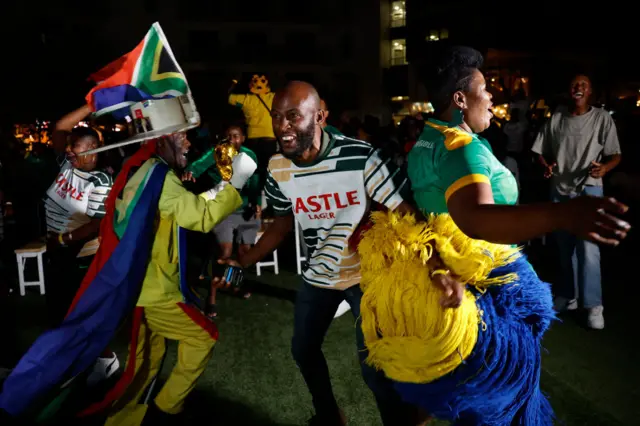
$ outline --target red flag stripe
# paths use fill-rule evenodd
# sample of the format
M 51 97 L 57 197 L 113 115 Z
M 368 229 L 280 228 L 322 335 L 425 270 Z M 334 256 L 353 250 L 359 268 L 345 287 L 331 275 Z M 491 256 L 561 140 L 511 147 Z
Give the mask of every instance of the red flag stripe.
M 118 86 L 127 84 L 131 84 L 131 82 L 136 65 L 142 53 L 145 41 L 143 40 L 130 52 L 112 62 L 100 70 L 90 76 L 90 79 L 98 83 L 87 95 L 85 99 L 87 103 L 93 110 L 93 94 L 97 91 L 106 88 Z

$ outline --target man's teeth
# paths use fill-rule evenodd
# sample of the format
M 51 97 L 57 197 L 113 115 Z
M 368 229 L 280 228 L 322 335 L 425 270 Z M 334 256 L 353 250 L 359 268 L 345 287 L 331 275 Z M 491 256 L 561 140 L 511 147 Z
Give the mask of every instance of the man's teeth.
M 284 141 L 292 141 L 295 137 L 291 135 L 286 135 L 288 136 L 283 136 L 282 139 Z

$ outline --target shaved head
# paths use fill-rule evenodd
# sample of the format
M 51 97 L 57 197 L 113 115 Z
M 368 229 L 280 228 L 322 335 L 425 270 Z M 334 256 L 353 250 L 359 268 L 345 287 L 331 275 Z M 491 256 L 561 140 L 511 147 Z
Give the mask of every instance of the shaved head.
M 278 101 L 284 102 L 286 100 L 288 103 L 300 106 L 304 104 L 308 104 L 316 109 L 321 109 L 320 104 L 321 100 L 317 91 L 311 84 L 301 81 L 291 81 L 285 85 L 282 89 L 277 92 L 274 100 L 274 104 Z
M 272 122 L 274 133 L 279 143 L 281 152 L 285 157 L 295 160 L 306 161 L 309 157 L 314 155 L 314 145 L 318 151 L 321 143 L 321 129 L 324 125 L 325 119 L 325 113 L 321 107 L 321 101 L 317 91 L 311 84 L 300 81 L 292 81 L 276 93 L 272 107 Z

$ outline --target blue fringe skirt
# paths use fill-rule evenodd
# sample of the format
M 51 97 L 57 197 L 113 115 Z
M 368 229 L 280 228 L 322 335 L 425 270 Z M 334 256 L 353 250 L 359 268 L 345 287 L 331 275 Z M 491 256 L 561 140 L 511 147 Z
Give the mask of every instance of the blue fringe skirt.
M 404 400 L 420 407 L 439 419 L 452 421 L 457 425 L 508 426 L 512 425 L 533 426 L 552 426 L 554 416 L 550 403 L 540 389 L 541 349 L 541 339 L 555 317 L 550 286 L 541 281 L 525 257 L 521 256 L 511 264 L 495 269 L 490 276 L 498 276 L 514 272 L 518 274 L 518 279 L 511 284 L 492 286 L 483 294 L 477 294 L 477 306 L 487 327 L 480 327 L 476 346 L 470 356 L 453 372 L 431 383 L 421 384 L 396 382 L 395 386 Z

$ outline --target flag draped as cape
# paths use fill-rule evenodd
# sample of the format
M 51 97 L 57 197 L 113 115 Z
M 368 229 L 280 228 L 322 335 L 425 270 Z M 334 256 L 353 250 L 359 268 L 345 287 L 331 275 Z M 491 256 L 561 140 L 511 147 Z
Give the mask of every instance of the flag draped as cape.
M 101 224 L 101 245 L 87 273 L 64 321 L 60 327 L 49 331 L 40 336 L 19 362 L 4 384 L 0 398 L 0 407 L 14 416 L 20 416 L 34 404 L 47 397 L 57 386 L 87 370 L 107 346 L 124 320 L 133 310 L 137 301 L 147 266 L 154 234 L 154 219 L 168 167 L 164 162 L 156 164 L 145 181 L 142 193 L 131 212 L 125 233 L 119 239 L 114 230 L 114 219 L 116 199 L 123 190 L 131 170 L 141 165 L 155 153 L 155 141 L 143 146 L 125 165 L 115 182 L 106 204 L 106 215 Z

